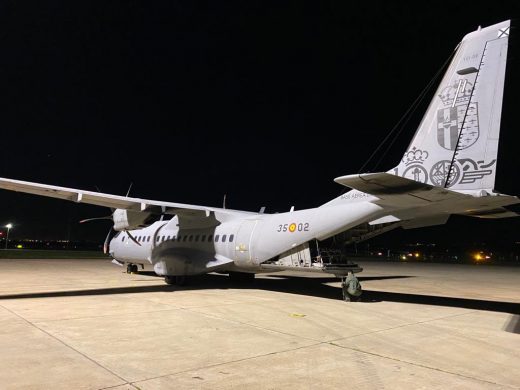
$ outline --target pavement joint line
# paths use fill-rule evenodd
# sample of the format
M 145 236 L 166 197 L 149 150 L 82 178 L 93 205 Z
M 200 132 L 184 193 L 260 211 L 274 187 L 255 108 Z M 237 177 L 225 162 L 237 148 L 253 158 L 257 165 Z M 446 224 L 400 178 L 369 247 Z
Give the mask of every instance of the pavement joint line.
M 498 386 L 502 386 L 513 389 L 518 389 L 518 387 L 510 385 L 494 382 L 484 379 L 470 376 L 450 371 L 435 367 L 430 366 L 393 357 L 383 355 L 373 352 L 366 351 L 358 348 L 345 346 L 337 344 L 333 342 L 327 342 L 327 344 L 340 348 L 354 351 L 394 361 L 436 371 L 460 377 L 467 379 L 470 379 L 494 385 Z
M 203 315 L 208 317 L 226 321 L 259 329 L 266 331 L 277 333 L 289 336 L 295 337 L 306 340 L 324 343 L 331 343 L 333 342 L 376 333 L 392 330 L 415 325 L 427 323 L 448 318 L 456 317 L 471 314 L 477 311 L 471 311 L 467 313 L 463 313 L 421 321 L 413 323 L 409 323 L 393 327 L 373 331 L 335 339 L 325 341 L 313 338 L 303 336 L 266 327 L 247 322 L 239 321 L 221 317 L 217 315 L 211 315 L 207 313 L 197 311 L 192 309 L 197 309 L 198 307 L 192 308 L 180 308 L 180 309 Z
M 99 315 L 87 316 L 67 318 L 44 320 L 33 321 L 36 324 L 49 323 L 61 321 L 69 321 L 85 319 L 99 318 L 112 317 L 123 316 L 121 315 L 138 314 L 138 315 L 159 312 L 172 311 L 176 309 L 173 306 L 168 308 L 154 310 L 142 311 L 137 311 L 133 313 L 119 314 L 113 314 Z
M 235 363 L 261 358 L 267 356 L 290 352 L 299 350 L 324 344 L 323 342 L 318 342 L 316 343 L 278 351 L 270 352 L 253 356 L 217 363 L 212 364 L 198 367 L 191 368 L 179 371 L 148 378 L 133 381 L 128 383 L 132 384 L 144 382 L 157 379 L 181 374 L 193 371 L 212 368 Z
M 22 316 L 8 308 L 7 308 L 0 304 L 0 306 L 4 309 L 22 320 L 31 326 L 50 337 L 71 350 L 77 353 L 86 359 L 90 361 L 99 367 L 105 370 L 119 379 L 126 382 L 117 386 L 123 385 L 129 383 L 129 381 L 119 375 L 95 360 L 84 353 L 75 348 L 68 344 L 64 341 L 50 333 L 38 326 L 34 323 L 28 320 Z
M 393 330 L 402 328 L 416 325 L 425 324 L 445 319 L 457 317 L 472 314 L 478 312 L 474 310 L 469 312 L 450 315 L 442 317 L 435 318 L 427 320 L 409 323 L 383 329 L 376 330 L 359 334 L 348 336 L 327 341 L 327 342 L 332 343 L 343 340 L 351 339 L 357 337 L 364 336 L 376 333 L 380 333 Z
M 260 326 L 261 325 L 256 325 L 252 323 L 244 322 L 221 317 L 214 315 L 209 315 L 211 314 L 196 311 L 189 308 L 183 308 L 180 310 L 184 310 L 211 318 L 226 321 L 233 323 L 251 327 L 257 329 L 262 330 L 267 332 L 276 333 L 297 338 L 304 340 L 321 343 L 323 341 L 299 335 L 296 335 L 278 330 Z
M 121 386 L 128 385 L 137 390 L 140 390 L 140 388 L 134 385 L 130 382 L 126 382 L 126 383 L 118 385 L 111 386 L 98 388 L 97 390 L 107 390 L 116 388 Z

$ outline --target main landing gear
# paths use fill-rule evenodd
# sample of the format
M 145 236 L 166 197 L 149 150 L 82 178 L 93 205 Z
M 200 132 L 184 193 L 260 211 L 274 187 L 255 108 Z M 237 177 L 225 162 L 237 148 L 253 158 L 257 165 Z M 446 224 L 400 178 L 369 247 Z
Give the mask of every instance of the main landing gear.
M 253 273 L 239 272 L 229 272 L 229 277 L 231 281 L 236 282 L 246 282 L 253 281 L 255 278 L 255 274 Z
M 361 285 L 356 277 L 353 272 L 349 272 L 346 277 L 342 277 L 342 286 L 343 300 L 347 302 L 355 301 L 359 300 L 362 293 Z
M 135 264 L 131 264 L 131 263 L 127 265 L 127 271 L 126 269 L 127 274 L 138 273 L 138 266 Z

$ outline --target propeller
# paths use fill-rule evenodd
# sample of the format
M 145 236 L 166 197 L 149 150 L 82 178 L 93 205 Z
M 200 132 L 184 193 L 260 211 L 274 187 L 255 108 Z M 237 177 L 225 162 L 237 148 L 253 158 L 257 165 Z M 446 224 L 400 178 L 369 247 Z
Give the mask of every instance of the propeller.
M 113 216 L 113 214 L 108 216 L 103 217 L 87 218 L 89 219 L 80 220 L 79 222 L 80 224 L 97 220 L 112 220 Z
M 111 208 L 112 214 L 108 216 L 90 218 L 79 221 L 79 223 L 83 223 L 100 220 L 114 220 L 114 215 L 115 209 Z M 109 245 L 112 234 L 115 230 L 111 227 L 105 239 L 103 247 L 104 249 L 104 253 L 107 253 L 109 249 Z M 132 235 L 128 229 L 121 230 L 126 233 L 131 240 L 137 245 L 142 246 L 140 242 Z M 166 206 L 161 206 L 161 210 L 160 219 L 162 221 L 166 213 Z M 133 186 L 133 182 L 131 182 L 127 191 L 126 197 L 128 197 Z M 225 205 L 226 195 L 224 195 L 224 209 Z M 98 189 L 96 185 L 96 189 L 100 192 L 99 187 Z
M 139 246 L 142 246 L 140 242 L 137 241 L 135 237 L 131 234 L 129 230 L 124 230 L 124 232 L 126 232 L 131 240 L 136 244 Z
M 104 254 L 108 254 L 109 249 L 109 245 L 111 237 L 111 236 L 113 232 L 114 231 L 112 227 L 109 230 L 104 242 L 103 247 L 103 252 Z

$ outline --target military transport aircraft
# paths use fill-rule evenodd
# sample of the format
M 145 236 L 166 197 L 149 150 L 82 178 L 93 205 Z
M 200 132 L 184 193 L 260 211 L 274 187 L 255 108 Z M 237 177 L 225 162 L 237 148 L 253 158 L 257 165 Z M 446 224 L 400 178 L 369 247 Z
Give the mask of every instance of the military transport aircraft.
M 341 277 L 344 297 L 347 301 L 360 295 L 361 289 L 354 274 L 362 270 L 357 265 L 343 260 L 338 253 L 320 248 L 319 242 L 342 233 L 346 242 L 361 241 L 398 227 L 411 228 L 445 224 L 452 214 L 486 218 L 517 217 L 516 213 L 506 207 L 520 202 L 517 197 L 499 193 L 494 190 L 510 20 L 469 33 L 464 37 L 455 50 L 450 64 L 413 139 L 398 165 L 389 172 L 357 174 L 338 177 L 334 181 L 352 190 L 316 208 L 270 214 L 150 200 L 80 190 L 8 179 L 0 179 L 0 188 L 112 208 L 113 230 L 118 232 L 113 238 L 109 232 L 104 249 L 119 265 L 127 264 L 128 271 L 137 271 L 137 265 L 150 264 L 158 275 L 164 276 L 166 283 L 182 283 L 186 276 L 215 272 L 228 273 L 232 276 L 247 279 L 256 273 L 286 270 L 299 271 L 319 271 Z M 174 215 L 170 220 L 163 220 L 162 215 Z

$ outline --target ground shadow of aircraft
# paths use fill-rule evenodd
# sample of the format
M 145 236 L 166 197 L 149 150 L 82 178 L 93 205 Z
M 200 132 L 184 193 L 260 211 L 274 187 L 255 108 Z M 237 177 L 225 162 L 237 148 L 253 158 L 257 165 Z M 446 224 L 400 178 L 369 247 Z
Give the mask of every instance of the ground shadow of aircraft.
M 274 275 L 255 279 L 254 282 L 242 282 L 232 281 L 226 275 L 208 274 L 199 277 L 191 283 L 182 287 L 178 286 L 164 285 L 116 287 L 93 289 L 87 289 L 49 292 L 40 292 L 0 295 L 0 300 L 15 299 L 45 298 L 79 296 L 89 296 L 162 292 L 166 292 L 213 289 L 239 289 L 246 290 L 257 289 L 331 299 L 338 300 L 341 296 L 341 289 L 336 278 L 330 277 L 315 277 L 311 278 L 285 275 Z M 386 301 L 403 303 L 455 307 L 477 310 L 520 314 L 520 304 L 518 303 L 460 298 L 431 295 L 389 292 L 385 291 L 364 290 L 360 303 L 369 303 Z M 414 276 L 400 275 L 394 276 L 382 276 L 360 277 L 360 281 L 408 278 Z M 520 333 L 520 320 L 511 326 L 510 332 Z M 338 283 L 337 287 L 326 283 Z M 148 275 L 144 271 L 141 275 Z

